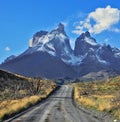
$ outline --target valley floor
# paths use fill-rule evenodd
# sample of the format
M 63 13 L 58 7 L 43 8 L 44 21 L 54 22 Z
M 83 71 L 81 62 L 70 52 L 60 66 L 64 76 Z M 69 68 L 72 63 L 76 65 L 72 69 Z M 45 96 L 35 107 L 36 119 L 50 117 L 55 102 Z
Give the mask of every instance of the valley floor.
M 91 114 L 86 113 L 86 112 L 79 109 L 75 106 L 73 102 L 72 97 L 73 86 L 67 85 L 62 85 L 59 90 L 58 90 L 46 100 L 35 106 L 20 114 L 15 117 L 5 121 L 6 122 L 107 122 L 102 119 L 98 119 Z M 109 120 L 111 121 L 107 121 L 109 122 L 113 122 L 113 120 Z

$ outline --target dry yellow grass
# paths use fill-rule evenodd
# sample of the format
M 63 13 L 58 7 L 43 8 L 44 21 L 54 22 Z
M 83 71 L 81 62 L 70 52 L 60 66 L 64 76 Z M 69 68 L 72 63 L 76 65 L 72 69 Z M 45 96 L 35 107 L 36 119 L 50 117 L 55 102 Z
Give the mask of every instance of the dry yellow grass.
M 83 104 L 87 106 L 95 106 L 95 103 L 93 99 L 86 97 L 84 97 L 80 96 L 82 97 L 78 99 L 78 102 L 82 105 Z
M 4 117 L 9 116 L 13 114 L 17 113 L 24 109 L 28 108 L 30 106 L 35 104 L 42 99 L 46 97 L 55 89 L 56 85 L 55 83 L 49 80 L 45 80 L 37 78 L 29 78 L 17 75 L 18 74 L 11 74 L 11 73 L 0 70 L 0 121 L 2 121 Z
M 81 105 L 90 109 L 90 108 L 95 109 L 100 111 L 104 111 L 109 112 L 115 116 L 116 117 L 120 119 L 120 77 L 116 77 L 117 78 L 110 79 L 109 81 L 95 82 L 90 82 L 76 83 L 74 86 L 74 99 Z
M 41 99 L 40 96 L 29 96 L 31 97 L 22 98 L 24 99 L 13 100 L 9 101 L 9 104 L 8 101 L 3 101 L 5 102 L 0 103 L 0 118 L 2 118 L 6 115 L 10 115 L 14 113 L 19 112 L 19 111 L 28 107 L 31 105 L 35 104 L 36 103 Z
M 24 99 L 10 100 L 4 101 L 0 103 L 0 120 L 2 120 L 2 119 L 5 115 L 9 116 L 14 113 L 17 113 L 22 110 L 27 108 L 32 105 L 36 104 L 38 102 L 42 99 L 46 97 L 50 94 L 53 89 L 50 87 L 47 89 L 46 90 L 46 94 L 42 95 L 39 96 L 39 95 L 32 96 L 23 98 Z

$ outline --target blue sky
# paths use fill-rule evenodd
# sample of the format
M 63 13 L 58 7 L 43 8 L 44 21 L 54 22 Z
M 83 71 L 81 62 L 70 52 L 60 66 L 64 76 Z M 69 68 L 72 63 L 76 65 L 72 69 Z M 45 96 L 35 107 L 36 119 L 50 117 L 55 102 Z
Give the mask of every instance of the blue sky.
M 59 22 L 63 22 L 66 26 L 65 28 L 68 35 L 71 39 L 71 41 L 74 45 L 75 38 L 79 36 L 80 34 L 81 33 L 87 30 L 91 31 L 92 36 L 96 38 L 98 43 L 106 43 L 116 47 L 120 48 L 120 1 L 118 0 L 63 0 L 59 0 L 61 1 L 53 0 L 0 0 L 0 62 L 1 62 L 7 57 L 13 54 L 17 55 L 21 53 L 27 49 L 28 47 L 29 40 L 35 32 L 42 30 L 49 30 L 49 31 L 55 27 L 56 27 Z

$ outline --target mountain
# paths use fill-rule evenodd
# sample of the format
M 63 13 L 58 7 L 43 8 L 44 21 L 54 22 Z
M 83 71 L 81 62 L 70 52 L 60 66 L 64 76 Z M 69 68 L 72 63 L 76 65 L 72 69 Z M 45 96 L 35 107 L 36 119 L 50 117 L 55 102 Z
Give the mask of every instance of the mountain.
M 5 59 L 4 63 L 8 62 L 16 57 L 15 55 L 13 55 L 9 56 L 9 57 Z
M 57 56 L 58 57 L 62 60 L 66 60 L 70 59 L 70 57 L 73 52 L 70 45 L 69 39 L 65 32 L 64 27 L 64 25 L 60 23 L 58 26 L 59 27 L 55 29 L 50 32 L 44 31 L 37 32 L 30 41 L 29 49 L 22 54 L 24 55 L 40 51 L 42 52 L 46 52 L 51 55 L 53 56 Z
M 120 67 L 119 69 L 120 63 L 120 50 L 116 48 L 112 48 L 110 45 L 102 44 L 98 44 L 94 38 L 92 37 L 91 36 L 89 32 L 84 32 L 86 33 L 81 34 L 76 40 L 75 44 L 74 55 L 80 57 L 78 56 L 84 57 L 84 58 L 79 66 L 78 71 L 81 72 L 82 75 L 85 75 L 91 72 L 97 72 L 103 70 L 105 70 L 118 73 L 119 71 L 120 73 Z
M 64 26 L 64 25 L 60 23 L 57 28 L 52 30 L 51 32 L 45 31 L 40 31 L 34 34 L 32 38 L 30 39 L 29 44 L 29 48 L 24 52 L 20 55 L 15 57 L 9 58 L 2 64 L 0 66 L 1 69 L 3 69 L 16 73 L 26 76 L 33 77 L 40 77 L 52 79 L 65 78 L 69 78 L 71 79 L 86 76 L 91 73 L 95 74 L 96 73 L 96 77 L 98 77 L 97 72 L 106 72 L 109 76 L 113 76 L 108 74 L 120 74 L 120 51 L 118 48 L 114 48 L 109 45 L 103 44 L 98 44 L 97 42 L 91 35 L 88 31 L 84 33 L 81 34 L 75 41 L 75 47 L 76 48 L 72 49 L 70 44 L 70 40 L 65 31 Z M 88 76 L 92 76 L 94 75 L 90 75 Z
M 72 78 L 72 77 L 76 77 L 76 73 L 77 72 L 73 71 L 72 67 L 71 67 L 66 64 L 61 60 L 60 59 L 55 57 L 51 55 L 46 52 L 38 51 L 39 52 L 35 52 L 31 54 L 21 55 L 23 56 L 18 57 L 13 60 L 10 61 L 6 63 L 1 65 L 2 70 L 3 68 L 9 71 L 22 75 L 32 77 L 39 77 L 52 79 L 52 78 L 56 79 L 55 78 L 67 77 L 68 76 Z

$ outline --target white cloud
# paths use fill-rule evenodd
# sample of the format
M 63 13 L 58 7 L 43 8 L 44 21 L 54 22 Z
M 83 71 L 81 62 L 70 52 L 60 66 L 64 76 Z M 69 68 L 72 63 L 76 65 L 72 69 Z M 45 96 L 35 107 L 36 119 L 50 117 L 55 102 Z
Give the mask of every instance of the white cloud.
M 74 28 L 76 29 L 71 32 L 77 34 L 78 34 L 78 35 L 84 32 L 83 29 L 85 28 L 83 26 L 79 26 L 79 25 Z
M 73 33 L 80 34 L 86 29 L 90 32 L 96 34 L 98 34 L 106 30 L 116 32 L 120 32 L 120 29 L 114 26 L 120 22 L 120 10 L 116 8 L 110 8 L 112 7 L 108 5 L 106 8 L 98 8 L 94 11 L 88 14 L 87 19 L 86 17 L 85 21 L 81 21 L 80 20 L 79 25 L 78 24 L 75 28 L 75 30 L 73 30 Z
M 10 47 L 7 46 L 5 49 L 5 51 L 10 51 L 11 50 Z

